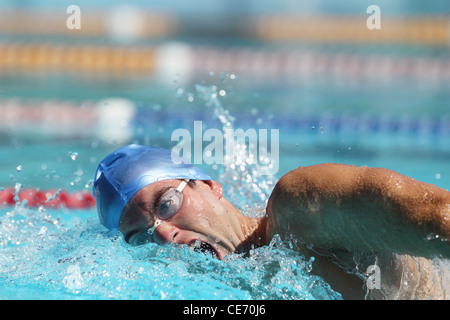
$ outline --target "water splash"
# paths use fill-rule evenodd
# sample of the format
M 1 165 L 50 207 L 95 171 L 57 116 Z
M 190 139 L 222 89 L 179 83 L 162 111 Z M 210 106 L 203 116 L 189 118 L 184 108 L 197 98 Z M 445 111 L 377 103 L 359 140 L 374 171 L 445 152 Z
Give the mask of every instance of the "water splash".
M 58 188 L 53 195 L 50 195 L 48 196 L 46 201 L 44 202 L 47 203 L 53 200 L 57 197 L 59 196 L 59 195 L 62 191 L 62 189 L 60 188 Z
M 100 225 L 95 211 L 79 211 L 47 210 L 43 207 L 35 210 L 18 205 L 0 217 L 0 285 L 3 291 L 2 298 L 47 299 L 230 299 L 238 300 L 257 299 L 341 299 L 340 295 L 332 290 L 326 282 L 310 273 L 314 260 L 307 260 L 288 244 L 275 237 L 269 246 L 252 249 L 247 256 L 236 254 L 229 255 L 222 261 L 201 253 L 194 252 L 184 245 L 161 246 L 154 244 L 132 247 L 125 243 L 122 236 L 116 231 L 108 231 Z M 225 187 L 228 198 L 246 214 L 263 215 L 265 204 L 276 181 L 275 177 L 258 175 L 258 165 L 243 161 L 240 167 L 224 165 L 218 168 L 218 179 Z M 222 129 L 233 128 L 235 120 L 222 105 L 219 99 L 224 94 L 215 86 L 196 85 L 196 91 L 207 107 L 211 108 Z M 235 155 L 244 150 L 244 146 L 236 144 Z M 77 160 L 78 153 L 68 153 L 72 160 Z M 16 194 L 22 188 L 18 183 Z M 252 207 L 247 203 L 256 203 Z
M 78 218 L 73 212 L 68 215 L 61 212 L 49 212 L 42 208 L 38 210 L 17 207 L 0 218 L 0 284 L 4 290 L 3 299 L 22 297 L 32 299 L 193 299 L 340 299 L 340 295 L 332 290 L 323 280 L 309 273 L 312 261 L 307 261 L 277 237 L 269 246 L 251 250 L 247 258 L 237 254 L 228 256 L 225 260 L 220 261 L 210 256 L 192 251 L 185 245 L 175 245 L 161 246 L 150 243 L 144 246 L 132 247 L 125 243 L 118 232 L 108 231 L 99 224 L 94 212 L 85 212 Z M 11 297 L 6 296 L 11 291 Z
M 228 199 L 245 213 L 250 214 L 260 214 L 263 212 L 271 192 L 277 181 L 276 177 L 272 175 L 261 175 L 258 161 L 248 161 L 249 150 L 251 146 L 237 142 L 232 143 L 234 148 L 233 153 L 236 157 L 234 162 L 230 164 L 224 164 L 217 167 L 218 174 L 220 182 L 227 187 L 225 191 Z M 205 103 L 205 107 L 213 109 L 213 115 L 221 124 L 221 130 L 225 133 L 227 129 L 234 129 L 235 118 L 223 106 L 219 98 L 223 95 L 216 85 L 205 85 L 197 84 L 195 87 L 199 96 Z M 263 156 L 258 159 L 261 163 L 268 163 L 269 159 Z M 225 140 L 231 138 L 224 134 Z M 260 155 L 268 153 L 260 152 Z
M 16 204 L 16 206 L 19 206 L 21 202 L 20 203 L 20 199 L 19 194 L 22 187 L 22 184 L 18 182 L 15 183 L 14 192 L 14 198 L 13 198 Z

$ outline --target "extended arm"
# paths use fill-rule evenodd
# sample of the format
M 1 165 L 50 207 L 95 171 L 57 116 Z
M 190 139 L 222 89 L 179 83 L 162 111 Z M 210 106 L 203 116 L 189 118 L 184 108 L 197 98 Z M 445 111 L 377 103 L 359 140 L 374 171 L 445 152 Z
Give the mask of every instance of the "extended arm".
M 269 219 L 268 230 L 269 234 L 279 233 L 283 235 L 287 232 L 293 233 L 304 241 L 326 250 L 337 249 L 365 252 L 392 252 L 432 258 L 436 256 L 450 259 L 450 192 L 433 185 L 421 182 L 387 169 L 360 167 L 338 164 L 321 164 L 308 167 L 301 167 L 288 173 L 279 180 L 269 200 L 267 211 Z

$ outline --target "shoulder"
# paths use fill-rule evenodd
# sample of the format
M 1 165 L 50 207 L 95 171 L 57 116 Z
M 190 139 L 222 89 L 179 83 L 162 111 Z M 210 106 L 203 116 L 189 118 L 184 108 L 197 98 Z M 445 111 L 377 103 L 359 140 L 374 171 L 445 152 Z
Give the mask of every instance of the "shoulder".
M 342 191 L 357 185 L 361 187 L 361 184 L 367 183 L 366 177 L 368 176 L 370 169 L 366 167 L 359 167 L 352 165 L 333 163 L 326 163 L 303 167 L 300 167 L 285 174 L 278 182 L 273 191 L 272 195 L 277 198 L 281 194 L 317 191 L 324 192 L 331 192 L 338 189 Z M 372 173 L 376 175 L 381 173 Z
M 272 194 L 276 197 L 279 193 L 304 191 L 313 189 L 325 192 L 329 191 L 331 192 L 339 190 L 342 192 L 350 192 L 363 189 L 371 189 L 371 191 L 384 190 L 392 186 L 397 188 L 400 184 L 407 185 L 419 185 L 424 183 L 411 178 L 389 169 L 336 163 L 324 163 L 310 166 L 300 167 L 285 174 L 278 182 L 274 189 Z

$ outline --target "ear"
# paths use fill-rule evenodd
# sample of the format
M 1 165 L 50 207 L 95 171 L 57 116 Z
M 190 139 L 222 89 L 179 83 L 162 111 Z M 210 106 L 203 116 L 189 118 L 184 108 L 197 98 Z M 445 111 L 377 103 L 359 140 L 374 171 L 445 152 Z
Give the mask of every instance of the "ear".
M 210 188 L 212 192 L 218 199 L 222 198 L 224 193 L 223 188 L 219 182 L 212 180 L 203 180 L 202 182 L 206 184 Z

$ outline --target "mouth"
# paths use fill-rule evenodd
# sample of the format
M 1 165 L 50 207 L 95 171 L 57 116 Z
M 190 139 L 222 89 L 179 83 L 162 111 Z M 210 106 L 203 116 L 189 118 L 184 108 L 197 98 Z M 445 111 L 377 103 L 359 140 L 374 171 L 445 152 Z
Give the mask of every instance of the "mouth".
M 219 254 L 216 248 L 215 248 L 210 244 L 206 242 L 199 240 L 194 240 L 189 246 L 190 249 L 196 252 L 207 254 L 209 254 L 213 257 L 218 259 L 219 258 Z

